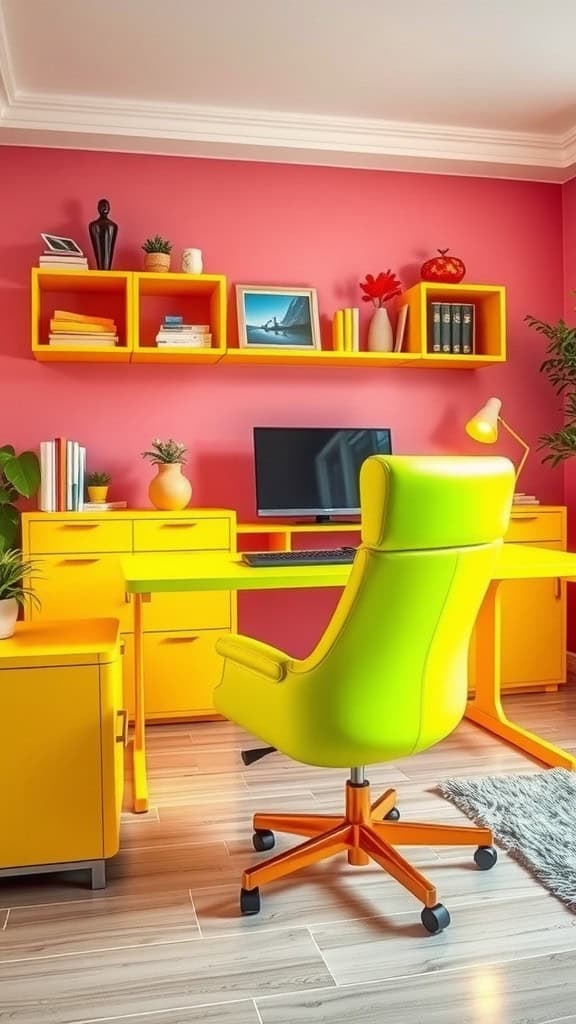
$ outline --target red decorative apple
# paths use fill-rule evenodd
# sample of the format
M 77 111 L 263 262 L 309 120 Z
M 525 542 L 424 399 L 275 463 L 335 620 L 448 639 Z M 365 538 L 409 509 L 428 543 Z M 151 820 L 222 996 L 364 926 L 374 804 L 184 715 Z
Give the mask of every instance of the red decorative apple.
M 437 253 L 441 254 L 433 257 L 425 262 L 421 268 L 421 278 L 425 281 L 439 283 L 457 283 L 461 281 L 465 275 L 466 269 L 465 265 L 461 259 L 448 255 L 449 249 L 439 249 Z

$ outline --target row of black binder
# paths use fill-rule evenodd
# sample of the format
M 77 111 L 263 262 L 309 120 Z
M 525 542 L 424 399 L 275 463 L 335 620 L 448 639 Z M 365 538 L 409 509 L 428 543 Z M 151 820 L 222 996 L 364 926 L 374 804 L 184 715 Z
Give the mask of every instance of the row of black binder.
M 476 350 L 474 344 L 475 326 L 475 308 L 473 304 L 431 302 L 430 311 L 429 351 L 436 353 L 471 354 Z

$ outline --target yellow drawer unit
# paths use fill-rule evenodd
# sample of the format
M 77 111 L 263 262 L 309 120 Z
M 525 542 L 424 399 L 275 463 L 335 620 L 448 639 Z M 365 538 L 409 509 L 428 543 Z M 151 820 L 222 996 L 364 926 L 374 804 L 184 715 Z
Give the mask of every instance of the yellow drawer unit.
M 37 560 L 41 576 L 36 587 L 42 608 L 27 613 L 33 621 L 108 616 L 118 618 L 126 649 L 123 668 L 124 702 L 131 718 L 134 712 L 133 629 L 133 608 L 126 598 L 120 562 L 121 556 L 136 553 L 162 555 L 176 559 L 180 553 L 217 550 L 233 551 L 236 543 L 236 519 L 233 511 L 217 509 L 191 509 L 176 513 L 150 510 L 101 513 L 24 513 L 23 518 L 23 543 L 25 554 Z M 147 695 L 146 712 L 148 721 L 200 718 L 213 715 L 212 694 L 220 661 L 211 647 L 219 633 L 236 629 L 236 595 L 227 592 L 154 594 L 143 606 L 143 627 L 146 634 Z
M 144 552 L 222 550 L 231 550 L 230 522 L 229 518 L 198 519 L 191 517 L 180 519 L 151 520 L 145 519 L 137 520 L 134 524 L 134 552 Z
M 12 781 L 3 787 L 0 839 L 0 876 L 83 867 L 91 870 L 94 889 L 105 885 L 105 860 L 117 853 L 123 789 L 123 755 L 127 720 L 121 702 L 121 673 L 119 627 L 115 619 L 78 620 L 71 630 L 69 622 L 18 623 L 15 636 L 0 643 L 0 778 Z
M 66 520 L 34 521 L 29 522 L 29 548 L 36 554 L 78 553 L 93 553 L 132 552 L 132 525 L 130 521 L 101 521 L 90 518 L 85 519 L 72 518 L 72 513 Z
M 561 510 L 552 510 L 554 511 L 513 512 L 510 524 L 505 539 L 506 543 L 527 543 L 539 546 L 541 541 L 562 541 L 565 533 L 565 513 Z

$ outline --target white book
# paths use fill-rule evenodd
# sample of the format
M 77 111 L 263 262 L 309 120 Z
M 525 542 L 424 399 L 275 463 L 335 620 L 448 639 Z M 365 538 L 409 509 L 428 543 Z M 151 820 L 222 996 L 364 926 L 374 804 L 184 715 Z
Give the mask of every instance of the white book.
M 40 472 L 41 476 L 39 509 L 42 511 L 50 511 L 49 504 L 49 491 L 48 468 L 49 459 L 48 448 L 48 442 L 42 441 L 40 444 Z
M 92 511 L 96 512 L 101 511 L 108 511 L 128 508 L 127 507 L 127 501 L 114 501 L 110 502 L 85 502 L 82 510 L 87 512 Z
M 73 447 L 73 442 L 69 439 L 66 443 L 66 511 L 73 511 L 72 498 L 72 481 L 73 461 L 72 457 Z
M 86 447 L 80 445 L 79 454 L 79 480 L 78 503 L 78 511 L 83 511 L 84 507 L 85 480 L 86 472 Z
M 78 511 L 79 479 L 80 472 L 79 461 L 79 443 L 75 441 L 72 444 L 72 486 L 71 490 L 72 494 L 72 511 Z
M 359 352 L 359 308 L 357 307 L 351 309 L 352 317 L 352 352 Z
M 57 511 L 57 481 L 56 458 L 56 444 L 54 440 L 48 441 L 49 451 L 49 506 L 48 511 L 54 512 Z

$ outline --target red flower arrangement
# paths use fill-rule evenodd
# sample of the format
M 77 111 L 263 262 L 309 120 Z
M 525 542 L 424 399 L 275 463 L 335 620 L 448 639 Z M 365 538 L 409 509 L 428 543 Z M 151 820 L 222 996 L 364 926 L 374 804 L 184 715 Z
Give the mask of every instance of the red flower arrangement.
M 401 283 L 396 276 L 390 269 L 385 272 L 380 272 L 376 278 L 371 274 L 367 274 L 365 282 L 360 282 L 360 287 L 365 293 L 362 297 L 363 301 L 372 303 L 377 308 L 382 307 L 387 301 L 401 293 L 402 287 Z

